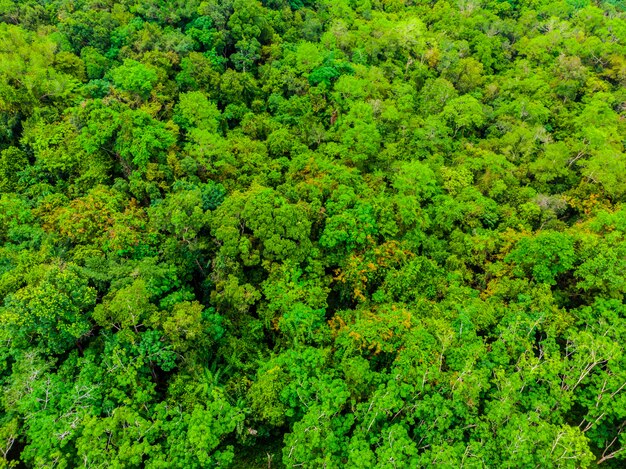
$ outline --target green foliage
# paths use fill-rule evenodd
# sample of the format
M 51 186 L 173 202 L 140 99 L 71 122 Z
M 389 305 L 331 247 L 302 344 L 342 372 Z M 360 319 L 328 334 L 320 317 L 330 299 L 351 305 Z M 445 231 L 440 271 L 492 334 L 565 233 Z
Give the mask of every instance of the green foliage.
M 445 0 L 433 1 L 187 0 L 0 0 L 0 467 L 236 468 L 623 467 L 626 459 L 626 274 L 626 92 L 626 9 L 620 0 Z
M 133 93 L 145 98 L 149 95 L 158 79 L 158 76 L 155 70 L 139 62 L 127 58 L 122 65 L 111 70 L 110 74 L 114 85 L 120 89 L 128 92 Z
M 62 353 L 74 345 L 74 343 L 90 332 L 89 310 L 95 303 L 96 293 L 79 274 L 78 268 L 70 266 L 42 266 L 36 277 L 25 286 L 6 297 L 1 312 L 2 336 L 11 350 L 28 350 L 34 344 L 48 353 L 57 354 Z
M 554 284 L 557 276 L 571 269 L 574 264 L 576 256 L 572 239 L 568 236 L 555 232 L 543 232 L 532 238 L 522 238 L 518 243 L 515 249 L 507 256 L 507 260 L 511 261 L 531 275 L 536 281 Z
M 193 128 L 204 130 L 215 133 L 218 129 L 220 113 L 215 105 L 207 100 L 206 95 L 200 92 L 190 92 L 188 93 L 182 93 L 178 96 L 180 100 L 177 106 L 176 113 L 174 116 L 174 122 L 184 129 L 189 131 Z
M 18 188 L 19 178 L 18 173 L 28 165 L 28 158 L 24 152 L 15 147 L 10 147 L 0 152 L 0 192 L 5 193 L 12 192 Z

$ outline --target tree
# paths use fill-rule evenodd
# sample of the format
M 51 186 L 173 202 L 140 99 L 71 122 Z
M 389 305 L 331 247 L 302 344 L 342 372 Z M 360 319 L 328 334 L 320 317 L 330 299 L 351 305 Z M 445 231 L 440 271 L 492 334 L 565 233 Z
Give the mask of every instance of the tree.
M 576 259 L 573 241 L 570 236 L 555 232 L 546 231 L 532 238 L 524 238 L 519 241 L 515 249 L 507 256 L 508 260 L 513 262 L 526 273 L 531 275 L 534 280 L 551 284 L 556 283 L 556 277 L 572 268 Z
M 111 70 L 111 78 L 114 85 L 120 89 L 137 95 L 145 99 L 153 89 L 158 79 L 158 76 L 155 70 L 139 62 L 127 58 L 122 65 Z
M 7 296 L 1 311 L 2 317 L 2 336 L 10 345 L 10 349 L 16 353 L 21 350 L 28 350 L 31 342 L 49 354 L 60 354 L 75 347 L 78 341 L 91 331 L 90 310 L 95 305 L 96 293 L 81 276 L 78 267 L 70 264 L 66 266 L 50 265 L 40 267 L 38 274 L 26 286 Z

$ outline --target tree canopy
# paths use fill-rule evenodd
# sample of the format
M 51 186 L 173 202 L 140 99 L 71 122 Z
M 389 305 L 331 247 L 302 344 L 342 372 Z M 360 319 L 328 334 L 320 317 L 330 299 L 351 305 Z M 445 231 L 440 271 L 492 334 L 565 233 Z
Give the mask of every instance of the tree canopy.
M 0 467 L 232 468 L 625 467 L 626 453 L 626 6 L 619 0 L 0 0 Z

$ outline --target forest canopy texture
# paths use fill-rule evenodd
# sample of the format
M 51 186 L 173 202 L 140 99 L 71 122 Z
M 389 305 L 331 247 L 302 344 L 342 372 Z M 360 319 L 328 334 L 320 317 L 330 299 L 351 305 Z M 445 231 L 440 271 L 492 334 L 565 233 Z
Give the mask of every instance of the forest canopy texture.
M 0 467 L 65 468 L 414 468 L 418 467 L 525 468 L 626 467 L 626 2 L 615 0 L 0 0 Z

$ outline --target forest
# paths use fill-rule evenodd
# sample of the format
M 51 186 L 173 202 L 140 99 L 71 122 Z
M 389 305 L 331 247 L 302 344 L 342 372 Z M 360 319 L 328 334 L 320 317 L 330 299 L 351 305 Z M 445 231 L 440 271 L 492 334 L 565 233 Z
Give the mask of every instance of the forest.
M 355 468 L 626 468 L 626 2 L 622 0 L 0 0 L 0 468 Z

